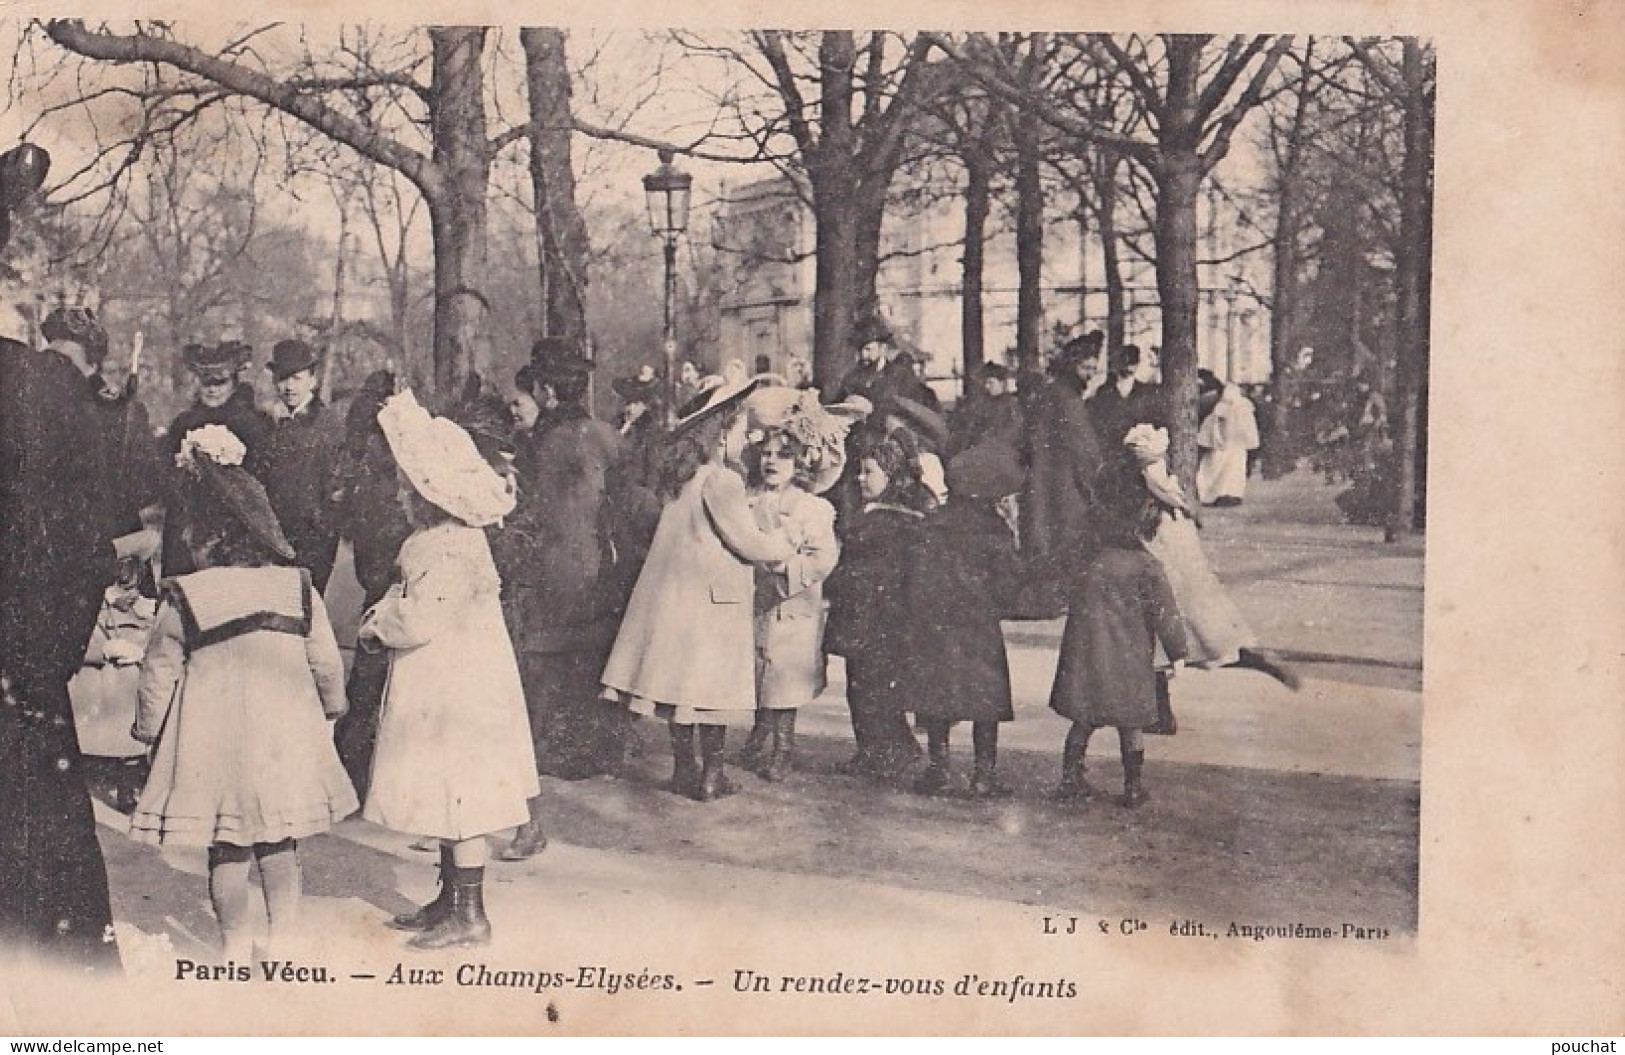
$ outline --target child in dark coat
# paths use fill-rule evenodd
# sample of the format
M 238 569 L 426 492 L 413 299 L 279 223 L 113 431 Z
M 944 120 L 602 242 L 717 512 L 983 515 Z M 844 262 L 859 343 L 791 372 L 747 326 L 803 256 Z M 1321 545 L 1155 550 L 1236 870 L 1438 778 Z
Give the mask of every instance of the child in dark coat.
M 1161 513 L 1132 458 L 1120 450 L 1102 471 L 1094 489 L 1100 512 L 1100 549 L 1086 569 L 1069 609 L 1050 706 L 1073 723 L 1065 742 L 1058 798 L 1087 800 L 1097 794 L 1084 777 L 1085 755 L 1090 735 L 1101 726 L 1116 726 L 1124 770 L 1123 806 L 1136 807 L 1148 799 L 1142 783 L 1144 753 L 1142 731 L 1157 723 L 1155 645 L 1159 639 L 1172 664 L 1166 675 L 1171 678 L 1183 667 L 1187 649 L 1185 633 L 1173 594 L 1157 560 L 1143 548 L 1155 530 Z
M 993 438 L 956 456 L 947 467 L 947 503 L 926 517 L 919 546 L 910 565 L 909 605 L 917 654 L 930 660 L 919 667 L 911 709 L 928 739 L 929 765 L 913 786 L 917 794 L 940 795 L 951 792 L 949 736 L 954 723 L 967 720 L 973 724 L 974 769 L 968 789 L 973 798 L 1004 797 L 1012 793 L 996 776 L 998 723 L 1014 720 L 1008 662 L 1000 621 L 1017 606 L 1020 571 L 1013 535 L 996 507 L 999 500 L 1020 490 L 1023 476 L 1014 446 Z
M 863 505 L 844 531 L 841 562 L 825 584 L 831 606 L 825 636 L 825 650 L 846 657 L 847 693 L 857 753 L 842 768 L 844 772 L 888 778 L 898 776 L 914 764 L 921 752 L 905 717 L 917 663 L 908 619 L 907 570 L 918 539 L 924 512 L 933 502 L 921 479 L 917 448 L 909 431 L 901 429 L 859 447 L 858 476 Z

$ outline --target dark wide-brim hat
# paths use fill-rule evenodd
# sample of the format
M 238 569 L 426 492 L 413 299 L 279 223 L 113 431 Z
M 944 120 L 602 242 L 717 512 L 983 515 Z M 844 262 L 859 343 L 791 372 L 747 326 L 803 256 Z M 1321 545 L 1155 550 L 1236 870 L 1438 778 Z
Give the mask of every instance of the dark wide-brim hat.
M 942 415 L 916 400 L 900 395 L 890 395 L 883 399 L 880 409 L 883 414 L 892 414 L 903 419 L 912 429 L 938 449 L 945 448 L 949 444 L 950 434 L 948 423 Z
M 530 362 L 531 375 L 534 382 L 543 383 L 574 377 L 581 377 L 595 369 L 595 362 L 581 354 L 574 343 L 563 337 L 545 336 L 536 340 L 532 346 Z
M 497 393 L 481 393 L 470 400 L 464 401 L 450 411 L 448 417 L 466 431 L 489 460 L 495 454 L 513 454 L 515 442 L 516 424 L 505 400 Z
M 237 520 L 266 548 L 284 560 L 296 560 L 296 551 L 285 535 L 262 484 L 239 464 L 223 464 L 200 450 L 193 450 L 183 461 L 195 484 L 204 497 L 201 503 L 194 499 L 194 506 L 212 504 L 219 510 Z
M 894 344 L 894 336 L 890 326 L 881 318 L 871 315 L 860 319 L 853 328 L 851 339 L 853 348 L 859 350 L 871 343 Z
M 1099 355 L 1104 343 L 1104 334 L 1097 329 L 1086 334 L 1070 339 L 1062 345 L 1057 356 L 1059 362 L 1075 362 Z
M 744 382 L 719 385 L 709 389 L 685 403 L 679 410 L 678 417 L 672 428 L 673 435 L 682 432 L 718 415 L 724 415 L 743 406 L 746 400 L 762 383 L 758 377 Z
M 320 354 L 306 342 L 296 339 L 290 339 L 279 342 L 273 346 L 272 356 L 267 368 L 271 373 L 274 381 L 280 381 L 298 372 L 315 369 L 320 360 Z
M 191 344 L 185 346 L 182 351 L 182 358 L 188 369 L 201 378 L 216 378 L 235 375 L 245 366 L 252 354 L 251 347 L 236 341 L 226 341 L 217 345 Z
M 635 377 L 621 377 L 612 380 L 612 387 L 616 394 L 626 403 L 637 402 L 652 404 L 659 401 L 663 382 L 658 377 L 645 380 Z
M 997 500 L 1020 491 L 1025 480 L 1018 452 L 1012 444 L 997 438 L 991 438 L 968 449 L 949 461 L 945 472 L 948 491 L 951 497 L 987 500 Z
M 91 309 L 84 307 L 58 307 L 48 314 L 41 326 L 41 335 L 49 342 L 70 341 L 81 345 L 92 362 L 99 362 L 105 358 L 108 348 L 108 337 Z

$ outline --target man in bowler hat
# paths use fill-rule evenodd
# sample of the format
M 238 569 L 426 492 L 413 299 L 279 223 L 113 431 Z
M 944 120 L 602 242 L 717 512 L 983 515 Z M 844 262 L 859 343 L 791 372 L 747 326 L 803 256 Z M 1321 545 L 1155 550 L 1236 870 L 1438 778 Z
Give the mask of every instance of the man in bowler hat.
M 298 564 L 307 568 L 318 591 L 324 591 L 334 566 L 338 544 L 335 502 L 337 460 L 343 439 L 342 420 L 320 398 L 317 374 L 321 356 L 303 340 L 289 339 L 276 343 L 268 366 L 279 401 L 273 412 L 274 425 L 262 480 L 279 522 L 298 555 Z

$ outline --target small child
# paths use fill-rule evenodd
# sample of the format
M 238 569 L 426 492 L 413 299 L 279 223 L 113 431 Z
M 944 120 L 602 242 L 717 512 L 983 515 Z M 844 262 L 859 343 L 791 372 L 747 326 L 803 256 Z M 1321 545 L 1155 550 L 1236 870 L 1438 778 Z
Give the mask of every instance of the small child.
M 408 945 L 421 950 L 488 945 L 492 936 L 482 897 L 487 835 L 528 823 L 528 803 L 540 790 L 528 717 L 516 660 L 501 609 L 499 576 L 483 529 L 511 513 L 516 502 L 512 483 L 489 464 L 467 432 L 448 418 L 432 416 L 408 389 L 386 400 L 377 418 L 406 485 L 401 492 L 414 532 L 400 548 L 401 580 L 364 616 L 357 636 L 362 648 L 388 648 L 391 663 L 363 817 L 386 827 L 440 841 L 440 890 L 428 906 L 388 921 L 395 929 L 418 932 Z
M 918 668 L 911 709 L 927 736 L 929 765 L 913 786 L 918 794 L 943 795 L 951 792 L 949 737 L 953 723 L 967 720 L 973 723 L 974 769 L 968 792 L 976 798 L 1006 797 L 1012 793 L 996 776 L 999 723 L 1013 720 L 1011 683 L 1001 620 L 1016 607 L 1022 577 L 1012 534 L 997 505 L 1003 498 L 1020 490 L 1023 478 L 1016 449 L 993 437 L 955 457 L 946 468 L 947 503 L 926 516 L 920 545 L 910 561 L 909 606 L 916 653 L 931 660 Z
M 1096 793 L 1085 778 L 1085 755 L 1090 735 L 1101 726 L 1117 727 L 1124 772 L 1123 806 L 1136 807 L 1148 800 L 1142 779 L 1144 757 L 1142 731 L 1158 723 L 1155 647 L 1159 640 L 1171 663 L 1169 679 L 1182 670 L 1187 649 L 1185 632 L 1172 591 L 1158 561 L 1145 550 L 1144 543 L 1156 531 L 1162 509 L 1147 487 L 1132 451 L 1121 447 L 1102 469 L 1093 489 L 1097 497 L 1099 550 L 1083 573 L 1081 584 L 1069 608 L 1050 705 L 1053 710 L 1074 722 L 1065 742 L 1057 798 L 1090 800 Z
M 347 707 L 342 660 L 325 607 L 306 570 L 290 566 L 295 552 L 283 534 L 261 485 L 241 467 L 245 447 L 225 426 L 208 425 L 185 435 L 176 461 L 187 471 L 180 535 L 199 570 L 164 581 L 164 595 L 143 663 L 133 738 L 157 746 L 148 781 L 130 822 L 133 839 L 163 845 L 207 845 L 210 894 L 227 959 L 246 963 L 252 952 L 249 871 L 258 863 L 271 943 L 284 941 L 298 915 L 302 886 L 296 840 L 324 831 L 357 809 L 356 795 L 337 756 L 328 720 L 342 715 Z
M 849 419 L 832 414 L 820 405 L 816 394 L 787 387 L 767 387 L 754 392 L 746 403 L 757 429 L 744 457 L 753 510 L 762 531 L 784 531 L 796 552 L 778 572 L 758 567 L 756 578 L 757 719 L 741 759 L 766 781 L 781 781 L 791 766 L 797 711 L 825 689 L 823 583 L 840 559 L 833 505 L 818 496 L 836 483 L 844 466 L 844 439 Z
M 909 429 L 899 428 L 886 435 L 854 446 L 859 456 L 858 482 L 863 506 L 844 532 L 842 561 L 826 585 L 831 604 L 825 639 L 828 650 L 846 657 L 847 696 L 857 753 L 841 767 L 845 773 L 894 778 L 914 765 L 922 753 L 905 715 L 917 662 L 906 595 L 908 565 L 919 538 L 924 515 L 936 502 L 922 480 L 917 446 Z

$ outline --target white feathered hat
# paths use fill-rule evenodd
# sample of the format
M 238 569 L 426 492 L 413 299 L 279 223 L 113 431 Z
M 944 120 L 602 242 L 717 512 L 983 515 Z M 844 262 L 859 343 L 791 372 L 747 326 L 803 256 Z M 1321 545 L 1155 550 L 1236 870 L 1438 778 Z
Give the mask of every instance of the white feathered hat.
M 487 527 L 498 523 L 514 509 L 516 498 L 511 480 L 496 471 L 483 457 L 466 431 L 450 419 L 435 416 L 419 404 L 409 389 L 387 398 L 377 419 L 397 464 L 417 492 L 425 499 L 471 527 Z

